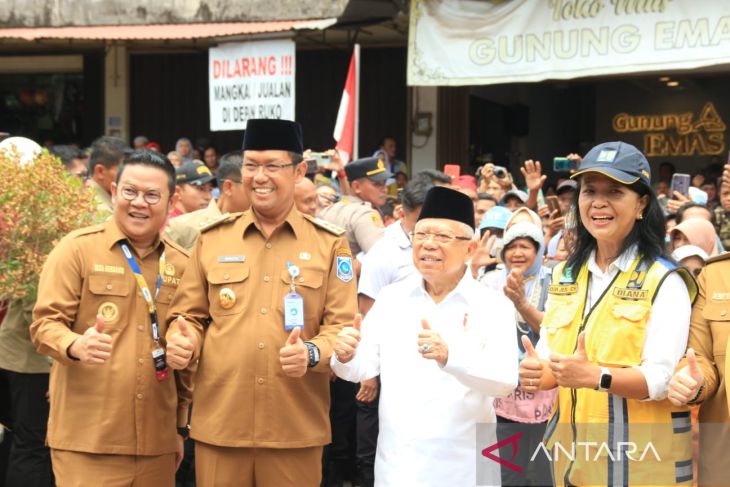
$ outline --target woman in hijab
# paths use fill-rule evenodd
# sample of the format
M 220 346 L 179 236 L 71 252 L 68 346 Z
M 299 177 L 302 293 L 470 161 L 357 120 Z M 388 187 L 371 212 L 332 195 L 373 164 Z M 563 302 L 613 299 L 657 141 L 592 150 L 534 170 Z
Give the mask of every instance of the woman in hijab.
M 550 279 L 550 269 L 542 265 L 544 250 L 544 241 L 539 216 L 527 209 L 520 209 L 518 213 L 512 215 L 503 237 L 503 247 L 500 254 L 505 268 L 494 272 L 500 275 L 495 288 L 506 295 L 515 305 L 515 338 L 520 360 L 524 358 L 525 350 L 521 340 L 524 335 L 533 345 L 537 343 Z M 525 394 L 518 386 L 507 398 L 496 399 L 494 404 L 498 422 L 497 434 L 500 441 L 505 440 L 519 433 L 523 435 L 513 463 L 524 466 L 523 472 L 519 473 L 505 466 L 501 468 L 502 485 L 545 485 L 545 480 L 550 478 L 551 467 L 544 455 L 530 461 L 531 454 L 542 440 L 556 394 L 554 390 Z
M 193 147 L 191 141 L 185 137 L 177 139 L 175 151 L 179 154 L 182 164 L 193 161 Z
M 718 254 L 717 245 L 717 237 L 714 226 L 708 220 L 697 218 L 690 218 L 675 226 L 670 232 L 670 240 L 671 250 L 674 251 L 680 247 L 688 245 L 693 245 L 700 248 L 710 257 Z

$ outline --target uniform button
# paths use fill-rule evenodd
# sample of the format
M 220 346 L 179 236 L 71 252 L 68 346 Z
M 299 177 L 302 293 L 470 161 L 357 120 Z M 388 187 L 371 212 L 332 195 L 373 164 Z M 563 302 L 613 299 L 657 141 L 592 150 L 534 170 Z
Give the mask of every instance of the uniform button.
M 268 282 L 267 283 L 271 281 L 271 278 L 268 276 L 264 276 L 264 282 Z
M 168 293 L 168 299 L 169 299 L 171 300 L 173 296 L 173 295 L 172 293 Z
M 112 290 L 112 286 L 113 288 L 112 284 L 107 284 L 106 287 L 107 290 Z
M 143 397 L 143 395 L 141 394 L 137 394 L 137 399 L 142 399 Z
M 265 345 L 264 344 L 263 342 L 259 342 L 257 346 L 258 346 L 259 349 L 263 349 Z
M 141 325 L 138 325 L 137 329 L 140 331 L 143 331 L 144 329 L 145 328 Z
M 267 249 L 271 249 L 272 248 L 272 244 L 269 242 L 268 241 L 265 245 L 265 246 Z
M 299 280 L 299 282 L 304 282 L 304 277 L 300 277 Z
M 722 316 L 726 316 L 727 312 L 727 311 L 723 309 L 722 311 L 721 309 L 720 315 Z
M 231 276 L 227 273 L 226 272 L 223 276 L 225 280 L 228 280 L 230 277 Z
M 144 362 L 145 361 L 141 358 L 138 359 L 139 364 L 143 364 Z
M 267 314 L 268 310 L 266 309 L 268 308 L 262 307 L 260 311 L 262 315 L 263 314 Z
M 264 384 L 265 380 L 262 378 L 258 378 L 257 382 L 261 385 Z

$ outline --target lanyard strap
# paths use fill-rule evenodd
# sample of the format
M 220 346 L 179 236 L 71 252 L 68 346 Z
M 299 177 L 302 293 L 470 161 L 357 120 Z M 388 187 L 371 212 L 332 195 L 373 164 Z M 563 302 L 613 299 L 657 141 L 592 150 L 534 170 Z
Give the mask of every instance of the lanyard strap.
M 119 244 L 126 259 L 132 271 L 144 298 L 147 303 L 152 327 L 152 338 L 157 343 L 160 339 L 158 322 L 155 303 L 161 287 L 162 281 L 162 276 L 165 266 L 165 256 L 164 252 L 160 255 L 159 264 L 159 271 L 157 276 L 155 293 L 153 297 L 142 274 L 139 266 L 132 254 L 126 241 L 121 241 Z

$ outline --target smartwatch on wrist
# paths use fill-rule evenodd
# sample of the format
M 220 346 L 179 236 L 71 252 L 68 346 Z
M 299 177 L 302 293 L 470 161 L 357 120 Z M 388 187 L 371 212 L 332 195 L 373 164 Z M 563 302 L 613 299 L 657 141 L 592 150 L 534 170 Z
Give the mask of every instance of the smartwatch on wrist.
M 601 372 L 598 385 L 595 389 L 599 391 L 606 392 L 610 389 L 612 381 L 612 375 L 608 368 L 604 367 L 600 367 Z
M 304 342 L 308 349 L 309 357 L 308 368 L 315 367 L 320 361 L 320 352 L 318 347 L 314 343 L 308 342 Z

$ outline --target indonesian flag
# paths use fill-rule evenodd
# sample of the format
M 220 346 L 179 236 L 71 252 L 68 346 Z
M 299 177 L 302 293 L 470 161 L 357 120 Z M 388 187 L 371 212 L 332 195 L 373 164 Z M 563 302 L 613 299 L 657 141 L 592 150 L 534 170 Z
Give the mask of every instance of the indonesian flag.
M 337 143 L 336 146 L 341 158 L 345 164 L 356 158 L 358 150 L 358 124 L 359 102 L 359 56 L 360 52 L 358 43 L 356 43 L 349 67 L 344 89 L 338 113 L 333 136 Z

